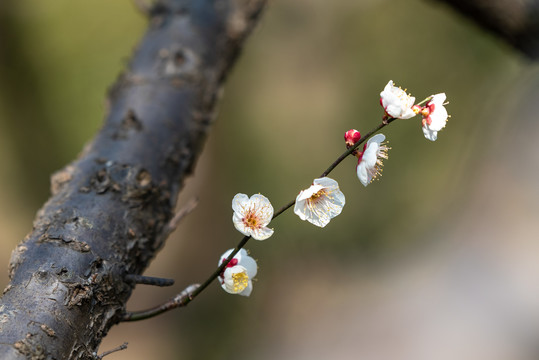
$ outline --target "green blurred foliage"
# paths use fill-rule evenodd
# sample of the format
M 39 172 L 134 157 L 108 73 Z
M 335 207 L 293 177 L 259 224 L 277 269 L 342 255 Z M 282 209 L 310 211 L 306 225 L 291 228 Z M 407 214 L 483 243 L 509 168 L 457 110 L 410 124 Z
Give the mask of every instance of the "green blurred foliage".
M 232 226 L 230 202 L 235 193 L 261 193 L 269 197 L 276 208 L 292 199 L 316 177 L 345 149 L 342 136 L 351 127 L 365 133 L 380 122 L 379 93 L 390 78 L 420 99 L 441 91 L 447 93 L 451 118 L 435 144 L 423 139 L 419 119 L 399 121 L 384 130 L 392 147 L 381 180 L 365 188 L 356 180 L 354 159 L 347 159 L 331 176 L 338 180 L 348 200 L 344 212 L 322 230 L 300 221 L 290 211 L 274 222 L 276 233 L 269 241 L 248 244 L 262 268 L 251 299 L 227 296 L 215 285 L 187 308 L 141 324 L 121 324 L 106 342 L 108 348 L 129 340 L 131 349 L 118 354 L 115 358 L 176 358 L 175 353 L 191 359 L 252 359 L 257 351 L 265 351 L 278 341 L 279 314 L 269 323 L 260 322 L 260 314 L 272 309 L 282 282 L 315 273 L 353 270 L 356 274 L 373 271 L 437 241 L 434 229 L 446 226 L 444 219 L 457 211 L 471 190 L 467 185 L 477 173 L 478 164 L 498 147 L 517 97 L 536 83 L 526 80 L 537 75 L 537 70 L 507 46 L 435 1 L 346 1 L 272 1 L 226 85 L 219 116 L 198 165 L 195 177 L 188 181 L 179 203 L 197 195 L 200 199 L 198 210 L 185 221 L 149 270 L 151 274 L 177 278 L 178 285 L 171 289 L 137 289 L 130 307 L 147 307 L 163 300 L 191 282 L 201 281 L 215 267 L 219 255 L 241 238 Z M 0 127 L 2 262 L 7 265 L 10 250 L 31 228 L 32 215 L 48 197 L 49 175 L 74 159 L 101 124 L 106 110 L 105 95 L 142 35 L 147 22 L 129 1 L 5 0 L 0 6 Z

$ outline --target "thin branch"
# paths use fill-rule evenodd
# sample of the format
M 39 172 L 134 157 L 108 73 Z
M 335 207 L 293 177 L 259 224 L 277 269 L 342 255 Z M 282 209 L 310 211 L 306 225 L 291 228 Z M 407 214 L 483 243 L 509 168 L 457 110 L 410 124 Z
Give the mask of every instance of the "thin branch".
M 133 312 L 125 312 L 122 317 L 121 321 L 126 322 L 130 321 L 134 321 L 145 320 L 176 308 L 184 306 L 188 303 L 185 299 L 191 299 L 194 293 L 201 287 L 198 283 L 190 285 L 180 293 L 176 295 L 172 298 L 166 302 L 158 306 L 145 310 Z
M 138 312 L 126 312 L 121 321 L 136 321 L 150 318 L 179 307 L 183 307 L 187 305 L 204 290 L 223 272 L 227 265 L 234 257 L 248 242 L 251 236 L 244 236 L 228 257 L 218 267 L 200 286 L 186 293 L 187 289 L 178 295 L 159 306 L 146 310 Z M 375 133 L 396 120 L 395 118 L 385 118 L 381 123 L 365 135 L 346 151 L 342 154 L 322 173 L 320 177 L 325 177 L 359 146 Z M 273 220 L 295 204 L 295 198 L 274 213 Z
M 116 352 L 127 349 L 128 343 L 126 342 L 121 345 L 111 350 L 105 352 L 100 355 L 97 355 L 95 352 L 94 355 L 95 359 L 100 360 L 102 360 L 104 357 Z

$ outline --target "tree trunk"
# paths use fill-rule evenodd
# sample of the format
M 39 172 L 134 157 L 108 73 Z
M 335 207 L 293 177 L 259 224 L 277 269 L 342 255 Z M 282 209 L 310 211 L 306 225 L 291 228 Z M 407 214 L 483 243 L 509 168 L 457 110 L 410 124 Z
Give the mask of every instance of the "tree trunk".
M 94 359 L 93 354 L 111 326 L 119 321 L 135 284 L 125 281 L 126 274 L 141 274 L 165 240 L 167 224 L 172 215 L 178 193 L 186 176 L 191 172 L 215 116 L 215 105 L 224 79 L 265 4 L 265 0 L 200 0 L 196 1 L 162 0 L 149 9 L 149 29 L 133 56 L 129 69 L 118 80 L 109 93 L 109 109 L 104 126 L 75 162 L 53 175 L 51 186 L 52 196 L 38 213 L 32 231 L 13 253 L 10 265 L 10 282 L 0 302 L 0 359 Z

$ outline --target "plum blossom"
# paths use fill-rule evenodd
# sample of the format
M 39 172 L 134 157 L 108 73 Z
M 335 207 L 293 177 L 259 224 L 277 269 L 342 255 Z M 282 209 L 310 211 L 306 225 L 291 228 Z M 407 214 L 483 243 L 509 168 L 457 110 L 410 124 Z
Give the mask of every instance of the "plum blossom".
M 227 292 L 233 294 L 237 294 L 245 296 L 249 296 L 252 291 L 252 279 L 257 275 L 257 262 L 251 257 L 250 257 L 245 249 L 241 249 L 231 260 L 226 266 L 223 272 L 219 276 L 219 281 L 223 289 Z M 221 256 L 218 265 L 219 267 L 228 257 L 234 249 L 230 249 Z
M 387 150 L 391 149 L 387 146 L 387 143 L 383 143 L 386 137 L 382 134 L 376 134 L 368 140 L 364 147 L 364 151 L 359 158 L 357 168 L 357 175 L 361 183 L 366 186 L 374 179 L 382 174 L 383 160 L 388 158 Z
M 380 103 L 388 116 L 401 119 L 409 119 L 417 114 L 412 109 L 416 98 L 409 95 L 399 87 L 394 86 L 391 79 L 380 94 Z
M 323 177 L 314 180 L 312 185 L 307 189 L 301 191 L 296 199 L 294 211 L 302 220 L 306 220 L 315 225 L 321 227 L 325 227 L 330 221 L 333 218 L 340 214 L 345 204 L 345 196 L 340 190 L 337 182 L 331 178 Z
M 273 234 L 274 230 L 267 227 L 273 216 L 273 208 L 268 198 L 260 194 L 256 194 L 249 198 L 246 194 L 237 193 L 233 199 L 232 204 L 232 209 L 234 210 L 233 221 L 235 228 L 244 235 L 249 236 L 257 240 L 264 240 L 268 238 Z
M 445 93 L 438 93 L 440 94 L 433 95 L 431 99 L 421 111 L 421 113 L 423 116 L 422 123 L 422 127 L 425 138 L 431 141 L 435 141 L 437 138 L 437 132 L 444 128 L 446 125 L 447 120 L 449 116 L 445 107 L 444 108 L 444 103 L 446 99 Z

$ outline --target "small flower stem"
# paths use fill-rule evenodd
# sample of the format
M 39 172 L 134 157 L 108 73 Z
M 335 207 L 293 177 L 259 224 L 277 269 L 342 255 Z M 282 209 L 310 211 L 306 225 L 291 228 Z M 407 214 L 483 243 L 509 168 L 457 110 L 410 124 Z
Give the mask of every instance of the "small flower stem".
M 201 285 L 186 293 L 186 290 L 176 296 L 163 304 L 147 310 L 136 312 L 126 312 L 121 321 L 134 321 L 147 319 L 178 307 L 183 307 L 188 304 L 205 289 L 222 273 L 226 266 L 232 259 L 246 244 L 251 237 L 245 235 L 228 257 L 218 267 Z M 362 137 L 351 147 L 337 158 L 319 177 L 325 177 L 359 146 L 375 133 L 395 120 L 397 118 L 388 118 Z M 275 212 L 272 218 L 273 220 L 295 204 L 295 198 Z

